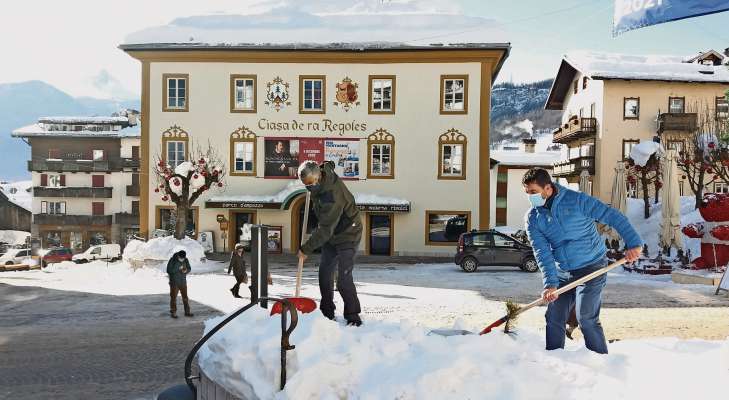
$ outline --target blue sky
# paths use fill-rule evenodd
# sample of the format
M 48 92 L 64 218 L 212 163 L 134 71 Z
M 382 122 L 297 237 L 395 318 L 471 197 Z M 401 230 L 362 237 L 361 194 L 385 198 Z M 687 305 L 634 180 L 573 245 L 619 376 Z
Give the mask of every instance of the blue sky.
M 664 24 L 626 33 L 616 38 L 611 37 L 613 0 L 351 0 L 127 0 L 122 3 L 106 0 L 24 0 L 4 9 L 0 16 L 0 36 L 3 40 L 3 61 L 0 65 L 0 83 L 25 81 L 34 79 L 46 81 L 75 96 L 113 97 L 125 98 L 139 94 L 139 63 L 116 48 L 130 34 L 150 27 L 166 25 L 176 18 L 189 16 L 219 14 L 255 14 L 283 7 L 315 13 L 366 12 L 417 12 L 459 14 L 494 19 L 512 45 L 512 54 L 502 71 L 501 80 L 520 82 L 531 81 L 553 77 L 562 54 L 574 50 L 590 50 L 640 54 L 661 54 L 688 55 L 711 47 L 719 51 L 729 46 L 729 12 Z M 435 42 L 449 42 L 447 35 L 431 40 Z M 454 18 L 454 33 L 459 32 L 458 18 Z M 412 38 L 393 38 L 393 40 L 408 40 Z M 491 29 L 495 24 L 483 24 Z

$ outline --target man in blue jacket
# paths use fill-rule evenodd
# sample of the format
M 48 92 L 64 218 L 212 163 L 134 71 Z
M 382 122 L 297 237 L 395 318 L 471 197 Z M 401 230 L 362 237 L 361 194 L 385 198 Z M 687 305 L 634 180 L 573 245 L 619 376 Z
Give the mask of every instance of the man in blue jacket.
M 522 182 L 532 207 L 525 215 L 526 230 L 543 276 L 543 288 L 542 297 L 548 304 L 546 315 L 546 350 L 565 348 L 565 327 L 571 308 L 575 306 L 578 321 L 588 349 L 603 354 L 608 354 L 607 344 L 599 318 L 602 290 L 606 283 L 606 275 L 601 275 L 561 295 L 553 293 L 560 287 L 606 266 L 606 247 L 595 226 L 595 220 L 610 226 L 620 234 L 626 245 L 625 259 L 629 262 L 637 260 L 641 252 L 642 240 L 625 216 L 615 209 L 584 193 L 574 191 L 552 182 L 549 172 L 540 168 L 533 168 L 525 173 Z

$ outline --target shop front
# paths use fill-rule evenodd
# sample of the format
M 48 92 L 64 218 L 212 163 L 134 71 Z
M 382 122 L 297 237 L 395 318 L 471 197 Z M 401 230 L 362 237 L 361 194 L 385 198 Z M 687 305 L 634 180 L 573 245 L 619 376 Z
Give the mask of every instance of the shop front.
M 83 226 L 65 225 L 61 226 L 55 225 L 38 225 L 41 247 L 46 249 L 57 247 L 65 247 L 71 249 L 73 253 L 79 253 L 84 251 L 89 247 L 94 245 L 110 243 L 111 235 L 111 226 Z

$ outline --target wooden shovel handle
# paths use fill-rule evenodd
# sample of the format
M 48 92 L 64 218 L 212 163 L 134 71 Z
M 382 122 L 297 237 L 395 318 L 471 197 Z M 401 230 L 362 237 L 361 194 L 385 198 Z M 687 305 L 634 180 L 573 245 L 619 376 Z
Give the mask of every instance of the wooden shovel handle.
M 300 246 L 303 246 L 305 237 L 307 232 L 308 225 L 308 221 L 310 205 L 310 195 L 311 193 L 307 190 L 305 202 L 305 206 L 303 220 Z M 299 259 L 297 270 L 296 282 L 295 297 L 299 297 L 302 280 L 303 270 L 303 260 Z
M 626 259 L 624 258 L 593 272 L 566 285 L 556 290 L 555 294 L 560 295 L 592 279 L 608 272 L 613 269 L 626 263 Z M 544 300 L 540 298 L 520 308 L 513 314 L 515 316 L 536 306 L 544 304 Z

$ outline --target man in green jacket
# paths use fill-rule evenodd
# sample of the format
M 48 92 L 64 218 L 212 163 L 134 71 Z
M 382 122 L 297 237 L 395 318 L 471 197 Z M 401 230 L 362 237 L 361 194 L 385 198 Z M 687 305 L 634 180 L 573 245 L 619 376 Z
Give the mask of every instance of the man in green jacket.
M 190 311 L 190 307 L 187 292 L 186 276 L 191 270 L 189 261 L 186 257 L 186 253 L 184 250 L 180 250 L 171 257 L 167 265 L 167 273 L 169 278 L 170 294 L 170 314 L 172 318 L 177 318 L 176 312 L 177 308 L 176 304 L 176 300 L 178 292 L 181 294 L 184 308 L 184 315 L 191 318 L 193 315 Z
M 344 303 L 344 316 L 348 325 L 360 326 L 362 322 L 359 315 L 361 311 L 360 305 L 352 275 L 354 264 L 354 258 L 362 236 L 362 228 L 360 215 L 352 194 L 334 171 L 334 164 L 329 161 L 319 165 L 313 161 L 306 161 L 300 165 L 298 172 L 299 177 L 311 194 L 311 203 L 318 220 L 318 226 L 300 250 L 298 256 L 302 262 L 317 248 L 321 248 L 321 258 L 319 272 L 319 283 L 321 295 L 320 309 L 327 318 L 334 319 L 335 306 L 333 300 L 333 277 L 334 267 L 338 264 L 337 286 Z

